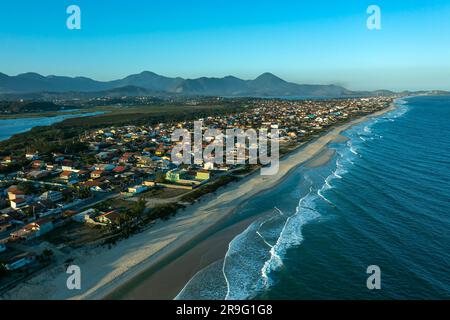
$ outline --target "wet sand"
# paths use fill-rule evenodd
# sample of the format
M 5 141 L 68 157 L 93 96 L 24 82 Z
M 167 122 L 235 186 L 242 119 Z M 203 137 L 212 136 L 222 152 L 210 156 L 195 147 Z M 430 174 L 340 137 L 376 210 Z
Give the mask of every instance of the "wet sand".
M 325 148 L 324 149 L 321 153 L 320 153 L 313 159 L 312 159 L 305 164 L 308 167 L 312 168 L 319 167 L 325 164 L 334 156 L 335 152 L 333 149 Z

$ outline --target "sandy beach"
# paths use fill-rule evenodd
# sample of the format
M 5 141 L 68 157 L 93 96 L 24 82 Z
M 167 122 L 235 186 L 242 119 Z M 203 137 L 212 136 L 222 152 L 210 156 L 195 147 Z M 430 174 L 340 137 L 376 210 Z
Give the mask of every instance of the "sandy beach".
M 204 238 L 218 224 L 233 213 L 238 206 L 257 194 L 273 187 L 293 169 L 322 153 L 325 157 L 320 159 L 318 165 L 331 156 L 326 147 L 330 142 L 342 140 L 341 132 L 356 124 L 366 121 L 369 117 L 378 116 L 395 108 L 393 103 L 390 107 L 371 115 L 360 118 L 334 128 L 316 139 L 297 149 L 281 160 L 278 173 L 273 176 L 261 176 L 258 171 L 238 182 L 229 185 L 212 194 L 207 195 L 198 202 L 181 211 L 174 217 L 167 221 L 158 221 L 154 226 L 119 243 L 110 249 L 103 247 L 92 249 L 80 249 L 72 253 L 74 263 L 81 268 L 82 290 L 68 290 L 66 284 L 67 276 L 64 266 L 56 266 L 15 287 L 1 297 L 2 299 L 101 299 L 114 296 L 113 292 L 147 270 L 155 269 L 170 256 L 182 257 L 185 250 L 191 248 L 196 239 Z M 235 226 L 233 230 L 216 236 L 222 238 L 218 247 L 211 250 L 211 256 L 202 262 L 202 259 L 183 261 L 192 265 L 185 272 L 175 276 L 172 283 L 159 284 L 162 291 L 164 287 L 175 288 L 161 293 L 161 297 L 169 298 L 190 278 L 195 270 L 199 270 L 211 260 L 217 259 L 218 255 L 226 249 L 223 244 L 229 242 L 229 237 L 245 227 L 247 222 L 239 226 Z M 162 268 L 166 279 L 170 279 L 171 269 Z M 197 249 L 199 251 L 191 257 L 197 257 L 199 252 L 207 250 L 207 246 Z

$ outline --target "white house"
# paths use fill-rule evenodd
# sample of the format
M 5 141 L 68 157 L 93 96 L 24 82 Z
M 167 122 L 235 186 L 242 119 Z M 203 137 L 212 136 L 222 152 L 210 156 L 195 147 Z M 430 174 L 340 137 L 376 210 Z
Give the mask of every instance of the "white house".
M 77 222 L 83 223 L 92 221 L 92 218 L 91 218 L 96 212 L 96 210 L 92 208 L 72 216 L 72 219 Z
M 27 205 L 27 201 L 26 200 L 22 198 L 18 198 L 18 199 L 11 200 L 10 203 L 11 208 L 16 209 L 16 210 L 25 207 Z

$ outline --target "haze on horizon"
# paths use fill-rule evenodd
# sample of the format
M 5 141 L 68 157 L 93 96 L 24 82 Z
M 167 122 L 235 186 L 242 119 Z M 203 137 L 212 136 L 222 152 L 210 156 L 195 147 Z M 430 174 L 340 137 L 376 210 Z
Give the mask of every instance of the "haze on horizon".
M 271 72 L 284 79 L 295 83 L 338 84 L 352 90 L 426 90 L 435 89 L 450 90 L 450 2 L 442 0 L 421 1 L 417 0 L 381 1 L 350 0 L 343 3 L 329 0 L 305 1 L 300 0 L 272 1 L 203 0 L 189 1 L 176 0 L 169 2 L 161 0 L 144 1 L 70 0 L 49 0 L 44 3 L 33 1 L 19 0 L 0 4 L 0 72 L 12 75 L 28 72 L 35 72 L 46 75 L 84 76 L 103 81 L 117 79 L 147 70 L 171 77 L 195 78 L 203 76 L 220 77 L 231 75 L 245 79 L 252 79 L 264 72 Z M 72 4 L 79 5 L 82 13 L 82 30 L 69 30 L 66 26 L 66 8 Z M 381 8 L 382 29 L 377 31 L 366 28 L 367 6 L 375 4 Z

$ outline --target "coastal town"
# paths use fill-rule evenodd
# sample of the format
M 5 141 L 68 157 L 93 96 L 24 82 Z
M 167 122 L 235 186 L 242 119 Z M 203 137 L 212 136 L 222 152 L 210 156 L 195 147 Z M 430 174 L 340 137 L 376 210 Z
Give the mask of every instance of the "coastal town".
M 224 161 L 218 164 L 207 160 L 190 164 L 177 164 L 172 161 L 172 150 L 180 142 L 172 140 L 172 133 L 177 129 L 186 129 L 192 134 L 195 121 L 202 121 L 203 128 L 228 129 L 277 129 L 281 157 L 335 126 L 386 108 L 392 103 L 393 97 L 376 97 L 311 100 L 251 99 L 241 111 L 183 121 L 169 120 L 165 122 L 140 125 L 109 126 L 87 130 L 78 136 L 83 148 L 80 152 L 48 152 L 31 147 L 23 154 L 2 155 L 0 159 L 0 290 L 7 290 L 32 275 L 56 264 L 68 264 L 72 261 L 71 252 L 74 248 L 108 247 L 121 240 L 152 226 L 158 219 L 169 219 L 179 211 L 197 201 L 204 195 L 212 193 L 222 187 L 257 171 L 262 165 L 248 163 L 249 145 L 242 146 L 247 150 L 244 154 L 235 153 L 235 163 Z M 207 137 L 203 137 L 203 147 L 212 140 Z M 232 141 L 235 148 L 243 147 Z

